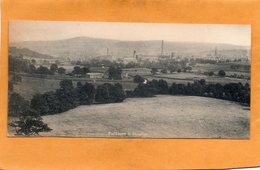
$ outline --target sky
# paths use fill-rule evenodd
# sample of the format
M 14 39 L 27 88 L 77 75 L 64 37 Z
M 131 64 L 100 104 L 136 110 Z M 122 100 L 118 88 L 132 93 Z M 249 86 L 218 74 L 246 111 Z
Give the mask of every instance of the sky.
M 33 41 L 58 40 L 84 36 L 96 38 L 101 38 L 132 41 L 145 40 L 159 40 L 172 41 L 191 42 L 214 43 L 221 43 L 247 46 L 251 46 L 251 25 L 217 24 L 172 24 L 150 23 L 131 23 L 109 22 L 86 22 L 40 21 L 17 21 L 13 20 L 9 22 L 9 39 L 10 43 L 24 41 Z

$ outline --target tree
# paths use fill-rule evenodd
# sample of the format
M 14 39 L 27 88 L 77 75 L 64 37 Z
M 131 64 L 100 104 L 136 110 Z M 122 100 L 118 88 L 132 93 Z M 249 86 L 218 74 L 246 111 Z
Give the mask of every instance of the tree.
M 77 88 L 79 89 L 84 85 L 80 82 L 81 81 L 77 82 Z
M 10 123 L 9 122 L 9 126 L 14 127 L 16 132 L 16 135 L 24 135 L 28 136 L 35 135 L 39 135 L 40 132 L 50 132 L 52 129 L 48 127 L 48 125 L 42 121 L 42 118 L 33 110 L 29 108 L 23 112 L 18 121 L 14 121 Z
M 57 64 L 51 64 L 50 69 L 51 74 L 55 74 L 57 72 L 58 68 Z
M 219 76 L 221 77 L 225 77 L 226 74 L 224 70 L 220 70 L 218 73 Z
M 9 98 L 8 105 L 8 115 L 11 116 L 21 116 L 23 112 L 24 113 L 27 109 L 28 111 L 29 106 L 29 102 L 25 100 L 22 96 L 17 93 L 13 92 L 13 94 L 12 92 Z
M 45 115 L 49 114 L 49 106 L 45 96 L 41 94 L 35 94 L 31 100 L 30 107 L 35 110 L 38 114 L 43 115 Z
M 14 87 L 12 82 L 10 81 L 8 81 L 8 91 L 13 92 Z
M 49 65 L 51 63 L 49 61 L 45 60 L 43 60 L 43 65 Z
M 162 73 L 166 74 L 167 72 L 167 68 L 166 70 L 165 68 L 161 70 L 161 74 Z
M 47 67 L 41 66 L 37 68 L 36 71 L 37 74 L 50 74 L 50 71 Z
M 88 83 L 85 83 L 83 86 L 80 81 L 79 83 L 78 81 L 77 86 L 77 90 L 79 101 L 81 105 L 92 104 L 95 98 L 95 88 L 92 84 Z
M 76 65 L 81 65 L 82 63 L 82 62 L 78 60 L 77 62 L 76 60 Z
M 82 71 L 80 67 L 79 66 L 75 66 L 72 72 L 72 74 L 76 75 L 77 76 L 81 75 L 82 73 Z
M 168 90 L 168 85 L 166 81 L 162 79 L 161 78 L 158 82 L 158 90 L 159 94 L 168 94 L 169 88 Z
M 62 80 L 60 83 L 60 89 L 57 89 L 55 93 L 60 103 L 60 108 L 59 112 L 63 112 L 68 110 L 74 108 L 79 105 L 79 102 L 76 90 L 74 89 L 73 84 L 71 80 Z
M 144 78 L 143 77 L 139 75 L 135 75 L 133 80 L 134 80 L 135 83 L 143 83 L 144 82 Z
M 43 97 L 46 103 L 48 108 L 48 112 L 45 114 L 54 114 L 59 113 L 61 112 L 60 107 L 61 107 L 61 103 L 56 93 L 52 91 L 51 92 L 47 92 L 43 94 Z
M 186 70 L 190 72 L 192 69 L 192 67 L 191 66 L 187 66 L 186 69 Z
M 36 64 L 36 60 L 34 59 L 32 59 L 31 62 L 32 64 Z
M 158 69 L 156 68 L 152 68 L 151 72 L 154 76 L 158 71 Z
M 146 84 L 137 84 L 139 85 L 135 88 L 134 92 L 134 96 L 141 97 L 153 97 L 155 95 L 154 90 L 150 85 Z
M 122 78 L 122 69 L 118 67 L 112 66 L 113 67 L 109 67 L 108 71 L 108 75 L 109 79 L 117 80 L 121 80 Z
M 159 94 L 158 80 L 152 79 L 154 80 L 150 81 L 147 83 L 149 87 L 152 91 L 153 94 Z
M 32 63 L 28 60 L 26 60 L 21 57 L 14 57 L 10 55 L 9 56 L 9 61 L 8 63 L 9 67 L 9 71 L 20 72 L 28 72 L 28 66 Z
M 61 74 L 65 74 L 66 71 L 67 70 L 62 67 L 59 67 L 58 70 L 58 74 L 63 75 Z
M 122 86 L 120 83 L 116 83 L 113 88 L 112 95 L 114 92 L 115 98 L 115 102 L 123 102 L 125 100 L 126 96 Z
M 81 71 L 82 76 L 83 75 L 87 75 L 85 74 L 90 72 L 89 68 L 85 67 L 83 67 Z
M 96 93 L 95 100 L 100 103 L 108 103 L 121 102 L 125 99 L 125 95 L 121 84 L 117 83 L 114 85 L 107 83 L 100 85 L 97 88 Z
M 212 72 L 211 70 L 208 74 L 209 76 L 213 76 L 214 74 L 213 70 Z
M 59 60 L 55 60 L 55 64 L 58 65 L 60 65 L 60 61 Z
M 171 87 L 169 89 L 169 93 L 173 95 L 176 95 L 185 94 L 186 90 L 186 85 L 184 84 L 179 84 L 173 83 Z
M 201 85 L 205 86 L 206 84 L 206 80 L 204 79 L 200 79 L 199 82 Z
M 172 73 L 176 71 L 176 68 L 175 67 L 171 67 L 169 68 L 170 72 L 171 73 Z
M 22 78 L 21 75 L 17 74 L 13 74 L 12 81 L 15 82 L 22 82 Z
M 72 90 L 73 88 L 73 84 L 71 80 L 64 80 L 60 81 L 59 85 L 60 83 L 60 88 L 64 90 Z
M 36 68 L 33 64 L 29 64 L 28 71 L 27 72 L 31 74 L 35 73 L 36 72 Z
M 178 69 L 177 72 L 180 73 L 181 71 L 181 69 Z

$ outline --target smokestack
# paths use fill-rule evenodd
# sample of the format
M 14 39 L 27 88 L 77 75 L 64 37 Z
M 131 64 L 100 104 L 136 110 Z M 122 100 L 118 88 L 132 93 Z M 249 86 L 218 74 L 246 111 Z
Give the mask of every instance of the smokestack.
M 109 56 L 109 48 L 107 48 L 107 56 Z
M 136 55 L 136 51 L 134 49 L 133 53 L 133 57 L 134 59 Z
M 175 58 L 174 57 L 174 52 L 171 52 L 171 59 Z
M 162 39 L 161 48 L 161 55 L 163 55 L 164 51 L 164 41 Z

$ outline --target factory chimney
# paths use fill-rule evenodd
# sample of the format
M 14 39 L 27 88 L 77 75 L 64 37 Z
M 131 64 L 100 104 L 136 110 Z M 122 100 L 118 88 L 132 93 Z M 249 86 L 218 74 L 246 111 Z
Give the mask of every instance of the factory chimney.
M 164 41 L 162 39 L 161 46 L 161 57 L 164 53 Z

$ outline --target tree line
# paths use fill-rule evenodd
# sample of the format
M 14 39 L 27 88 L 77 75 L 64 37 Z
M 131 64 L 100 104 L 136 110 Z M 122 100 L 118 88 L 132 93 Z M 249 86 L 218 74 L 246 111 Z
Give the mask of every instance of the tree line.
M 22 72 L 32 74 L 36 74 L 53 75 L 57 73 L 61 75 L 67 74 L 66 73 L 66 69 L 62 67 L 60 67 L 55 63 L 51 64 L 49 68 L 45 66 L 40 65 L 40 66 L 36 68 L 34 64 L 36 63 L 32 60 L 32 61 L 21 58 L 17 58 L 15 57 L 9 56 L 9 71 L 18 72 Z M 116 66 L 110 65 L 107 71 L 108 77 L 109 79 L 120 80 L 122 79 L 122 71 L 121 66 L 115 65 Z M 89 67 L 91 67 L 91 65 L 85 66 L 75 66 L 71 72 L 66 75 L 80 77 L 85 77 L 87 73 L 91 72 L 90 71 Z
M 13 57 L 14 56 L 9 56 L 9 71 L 18 72 L 23 72 L 31 74 L 42 74 L 53 75 L 56 73 L 61 74 L 65 74 L 66 70 L 66 69 L 62 67 L 58 67 L 58 65 L 56 64 L 51 64 L 49 68 L 41 65 L 37 69 L 34 64 L 35 64 L 34 60 L 32 60 L 32 61 L 21 58 Z
M 76 107 L 80 105 L 89 105 L 95 103 L 115 103 L 122 102 L 126 97 L 121 84 L 117 83 L 113 85 L 114 84 L 105 83 L 96 87 L 90 83 L 81 84 L 83 83 L 78 82 L 76 87 L 73 86 L 73 82 L 70 80 L 62 80 L 60 83 L 60 88 L 55 91 L 52 91 L 41 94 L 35 94 L 30 102 L 25 100 L 18 94 L 14 92 L 10 93 L 9 104 L 9 115 L 18 116 L 27 109 L 20 109 L 28 106 L 23 103 L 29 103 L 30 109 L 34 110 L 37 114 L 41 115 L 54 114 L 64 112 Z M 10 91 L 13 89 L 9 89 Z
M 238 102 L 242 104 L 245 104 L 250 106 L 250 86 L 247 82 L 244 86 L 242 83 L 230 83 L 223 85 L 219 83 L 213 84 L 207 84 L 205 80 L 203 79 L 194 81 L 193 83 L 181 84 L 183 83 L 173 83 L 170 87 L 168 84 L 165 80 L 162 79 L 149 81 L 145 84 L 140 81 L 145 80 L 141 78 L 140 76 L 136 77 L 135 81 L 139 83 L 137 87 L 134 91 L 128 91 L 127 93 L 128 97 L 151 97 L 158 94 L 182 95 L 193 96 L 200 96 L 209 97 L 228 100 Z
M 204 79 L 194 81 L 193 83 L 181 84 L 183 83 L 173 83 L 170 87 L 164 79 L 148 81 L 145 84 L 145 79 L 138 75 L 135 80 L 139 85 L 132 91 L 124 91 L 122 85 L 119 83 L 113 84 L 105 83 L 96 87 L 90 83 L 83 84 L 79 81 L 75 88 L 71 80 L 64 80 L 60 81 L 60 88 L 55 91 L 52 91 L 41 94 L 35 94 L 30 102 L 25 100 L 15 92 L 10 92 L 9 99 L 9 115 L 18 116 L 27 109 L 23 109 L 28 107 L 41 115 L 54 114 L 64 112 L 81 105 L 89 105 L 95 103 L 114 103 L 123 102 L 126 97 L 152 97 L 159 94 L 181 95 L 194 96 L 200 96 L 209 97 L 228 100 L 238 102 L 243 104 L 250 105 L 250 86 L 247 82 L 244 86 L 242 83 L 230 83 L 223 85 L 219 83 L 213 84 L 207 84 Z M 13 89 L 10 83 L 9 92 Z

